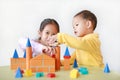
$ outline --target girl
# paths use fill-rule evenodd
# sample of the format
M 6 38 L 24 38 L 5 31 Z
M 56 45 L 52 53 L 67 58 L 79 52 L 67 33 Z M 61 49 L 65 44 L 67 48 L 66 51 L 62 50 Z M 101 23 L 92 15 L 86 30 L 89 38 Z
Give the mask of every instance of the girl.
M 30 39 L 31 44 L 33 53 L 33 57 L 36 56 L 44 51 L 45 54 L 46 52 L 49 56 L 51 52 L 52 52 L 53 48 L 48 46 L 48 45 L 47 41 L 48 43 L 47 39 L 51 36 L 57 34 L 59 31 L 59 25 L 56 20 L 48 18 L 46 19 L 44 19 L 41 23 L 38 33 L 40 37 L 36 40 L 34 40 Z M 19 43 L 20 48 L 24 51 L 25 51 L 26 47 L 27 38 L 21 38 L 18 43 Z

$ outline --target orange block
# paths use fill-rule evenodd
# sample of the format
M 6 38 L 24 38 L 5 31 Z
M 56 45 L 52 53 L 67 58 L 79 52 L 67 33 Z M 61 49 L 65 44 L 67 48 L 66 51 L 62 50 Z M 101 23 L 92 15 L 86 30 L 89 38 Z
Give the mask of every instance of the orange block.
M 24 58 L 11 58 L 11 65 L 10 66 L 12 70 L 17 69 L 19 66 L 21 69 L 25 69 L 26 67 L 26 59 Z
M 44 54 L 41 54 L 35 57 L 30 60 L 30 69 L 34 72 L 55 72 L 55 58 L 53 58 L 43 53 Z
M 32 72 L 55 72 L 55 67 L 46 67 L 42 66 L 44 67 L 35 67 L 37 68 L 33 67 L 31 68 Z
M 30 66 L 38 66 L 42 65 L 42 60 L 32 60 L 31 58 L 30 62 Z
M 38 72 L 37 68 L 31 67 L 29 68 L 33 71 L 31 72 Z
M 26 69 L 29 70 L 30 68 L 30 60 L 32 57 L 32 48 L 30 47 L 26 47 Z
M 64 59 L 64 70 L 69 70 L 70 68 L 70 59 Z
M 58 46 L 54 49 L 56 50 L 55 59 L 56 63 L 55 64 L 56 70 L 60 70 L 60 47 Z
M 55 72 L 55 67 L 49 69 L 51 70 L 48 72 Z
M 54 64 L 55 66 L 55 60 L 54 59 L 52 60 L 44 60 L 43 64 L 46 66 L 54 66 L 55 68 Z
M 43 67 L 38 70 L 39 71 L 44 72 L 48 72 L 49 71 L 48 67 Z

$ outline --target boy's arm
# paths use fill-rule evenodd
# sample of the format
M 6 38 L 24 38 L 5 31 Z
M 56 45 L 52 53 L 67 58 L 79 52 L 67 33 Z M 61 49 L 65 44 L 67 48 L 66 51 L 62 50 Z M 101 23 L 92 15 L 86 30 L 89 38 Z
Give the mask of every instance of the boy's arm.
M 62 33 L 58 33 L 57 36 L 58 43 L 67 45 L 68 46 L 76 49 L 89 50 L 94 46 L 96 45 L 93 43 L 95 41 L 93 40 L 92 39 L 90 36 L 80 37 L 74 37 L 67 34 Z M 91 44 L 92 44 L 92 45 L 91 46 Z

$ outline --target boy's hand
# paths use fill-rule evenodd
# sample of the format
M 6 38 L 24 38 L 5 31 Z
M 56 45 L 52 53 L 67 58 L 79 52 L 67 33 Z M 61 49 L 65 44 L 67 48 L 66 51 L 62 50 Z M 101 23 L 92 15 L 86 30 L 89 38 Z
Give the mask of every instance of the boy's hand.
M 58 44 L 57 39 L 57 35 L 52 35 L 54 36 L 49 37 L 47 41 L 48 41 L 49 46 L 57 46 Z

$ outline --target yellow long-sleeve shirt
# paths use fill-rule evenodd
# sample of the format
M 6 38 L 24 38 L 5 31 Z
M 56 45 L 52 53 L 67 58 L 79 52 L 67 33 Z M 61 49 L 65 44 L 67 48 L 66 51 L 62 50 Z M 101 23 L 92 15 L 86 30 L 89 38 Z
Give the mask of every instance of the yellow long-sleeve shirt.
M 70 63 L 73 63 L 75 58 L 76 58 L 77 61 L 79 65 L 83 65 L 96 66 L 103 67 L 103 60 L 100 49 L 100 41 L 98 35 L 94 33 L 89 34 L 83 37 L 76 37 L 78 38 L 68 35 L 69 34 L 59 33 L 57 35 L 58 43 L 63 44 L 64 44 L 75 49 L 74 53 L 71 55 Z

